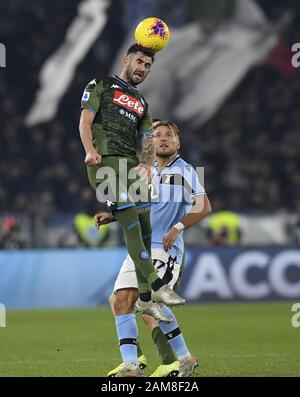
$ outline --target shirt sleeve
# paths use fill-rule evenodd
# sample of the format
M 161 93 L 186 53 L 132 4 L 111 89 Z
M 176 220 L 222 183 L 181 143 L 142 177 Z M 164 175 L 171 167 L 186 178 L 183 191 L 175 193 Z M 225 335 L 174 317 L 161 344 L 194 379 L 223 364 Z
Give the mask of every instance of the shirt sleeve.
M 95 113 L 97 113 L 100 107 L 102 90 L 102 83 L 101 81 L 98 85 L 97 83 L 95 79 L 94 79 L 87 85 L 83 93 L 81 100 L 81 109 L 87 109 Z
M 138 133 L 139 136 L 148 135 L 152 135 L 152 116 L 150 111 L 148 107 L 147 110 L 140 122 L 137 129 Z
M 192 166 L 188 165 L 185 167 L 184 174 L 184 182 L 185 198 L 188 203 L 192 201 L 195 196 L 199 195 L 203 195 L 207 194 L 203 186 L 200 182 L 199 177 L 202 179 L 201 174 L 202 174 L 202 170 L 203 169 L 199 168 L 198 173 Z

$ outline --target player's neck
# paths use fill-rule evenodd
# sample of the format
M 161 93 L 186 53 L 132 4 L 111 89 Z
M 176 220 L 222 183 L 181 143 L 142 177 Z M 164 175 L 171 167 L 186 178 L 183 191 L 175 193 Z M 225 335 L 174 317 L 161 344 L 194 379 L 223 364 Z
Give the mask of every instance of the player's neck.
M 122 80 L 127 83 L 129 83 L 128 79 L 127 79 L 125 74 L 122 72 L 118 77 Z
M 167 166 L 170 162 L 171 163 L 178 155 L 177 151 L 176 153 L 169 157 L 156 157 L 157 164 L 160 170 Z

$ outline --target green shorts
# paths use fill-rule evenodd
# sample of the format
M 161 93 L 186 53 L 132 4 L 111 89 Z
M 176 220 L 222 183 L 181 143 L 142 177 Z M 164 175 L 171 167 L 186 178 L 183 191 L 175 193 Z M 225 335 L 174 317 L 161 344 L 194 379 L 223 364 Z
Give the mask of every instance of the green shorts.
M 137 175 L 134 169 L 139 163 L 138 158 L 132 158 L 113 156 L 103 156 L 100 165 L 89 167 L 87 167 L 88 175 L 90 184 L 96 192 L 97 200 L 100 202 L 105 202 L 108 200 L 114 204 L 117 210 L 120 210 L 134 206 L 141 208 L 150 206 L 150 192 L 148 183 L 143 183 Z

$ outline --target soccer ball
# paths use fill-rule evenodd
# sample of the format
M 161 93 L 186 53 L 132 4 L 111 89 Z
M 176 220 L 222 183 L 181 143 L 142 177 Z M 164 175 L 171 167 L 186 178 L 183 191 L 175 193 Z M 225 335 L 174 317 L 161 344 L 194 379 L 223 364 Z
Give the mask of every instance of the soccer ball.
M 135 35 L 136 43 L 141 46 L 154 52 L 159 51 L 166 47 L 170 39 L 170 33 L 167 24 L 163 21 L 155 17 L 151 17 L 143 20 L 138 25 L 135 30 Z

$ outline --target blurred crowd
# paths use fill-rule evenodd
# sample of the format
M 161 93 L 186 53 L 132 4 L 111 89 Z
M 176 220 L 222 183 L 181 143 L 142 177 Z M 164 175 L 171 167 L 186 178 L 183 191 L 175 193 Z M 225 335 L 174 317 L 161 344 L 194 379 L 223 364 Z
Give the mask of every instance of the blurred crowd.
M 63 39 L 67 28 L 77 12 L 78 1 L 51 2 L 12 0 L 0 4 L 0 38 L 7 48 L 7 68 L 0 71 L 1 126 L 0 156 L 0 210 L 33 213 L 39 210 L 48 212 L 92 212 L 97 210 L 97 203 L 87 181 L 85 168 L 83 163 L 84 157 L 78 134 L 79 104 L 83 88 L 97 70 L 98 75 L 107 74 L 116 52 L 121 44 L 119 39 L 139 20 L 144 17 L 169 11 L 170 16 L 169 23 L 179 26 L 188 20 L 192 2 L 176 2 L 167 0 L 163 2 L 143 0 L 127 1 L 115 0 L 107 12 L 116 16 L 105 28 L 102 36 L 78 68 L 71 86 L 61 102 L 59 111 L 54 121 L 29 129 L 24 126 L 24 118 L 32 103 L 38 84 L 38 75 L 43 62 L 57 47 Z M 300 181 L 299 166 L 300 126 L 300 76 L 299 71 L 286 75 L 268 64 L 258 66 L 248 74 L 215 117 L 199 130 L 184 130 L 182 155 L 191 163 L 198 164 L 200 158 L 205 168 L 205 186 L 212 200 L 214 210 L 225 209 L 239 211 L 274 211 L 282 209 L 297 211 Z M 300 38 L 300 5 L 292 1 L 295 16 L 287 30 L 282 35 L 288 47 Z M 278 9 L 275 0 L 272 4 L 272 15 L 288 6 L 289 2 L 278 1 Z M 265 11 L 269 12 L 266 1 L 260 1 Z

